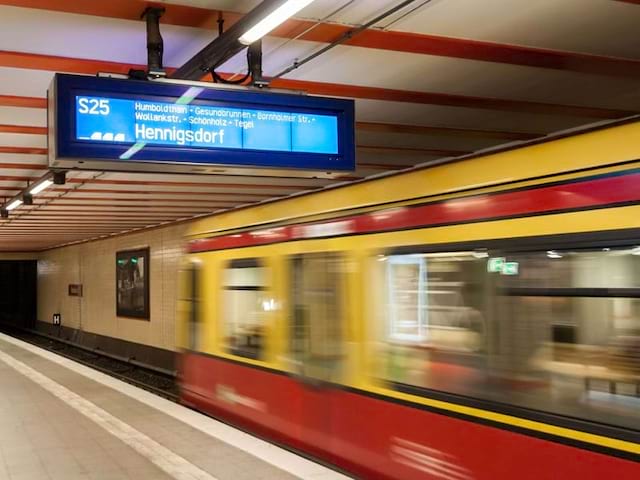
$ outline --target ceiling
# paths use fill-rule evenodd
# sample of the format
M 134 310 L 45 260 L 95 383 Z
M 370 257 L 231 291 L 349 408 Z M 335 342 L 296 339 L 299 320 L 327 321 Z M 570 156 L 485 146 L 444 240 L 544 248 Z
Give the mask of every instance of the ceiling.
M 637 27 L 640 23 L 640 0 L 430 0 L 417 0 L 347 41 L 273 81 L 275 87 L 304 90 L 312 94 L 355 98 L 357 122 L 357 170 L 341 180 L 274 177 L 86 172 L 68 172 L 67 183 L 36 197 L 34 206 L 21 206 L 0 222 L 0 251 L 34 251 L 171 222 L 405 168 L 445 157 L 452 157 L 507 142 L 525 140 L 572 127 L 640 112 L 640 51 L 637 40 Z M 138 19 L 148 2 L 133 0 L 0 0 L 0 197 L 12 197 L 47 172 L 45 93 L 54 72 L 93 74 L 100 72 L 126 72 L 131 68 L 146 68 L 146 26 Z M 273 76 L 402 2 L 398 0 L 317 0 L 264 40 L 264 72 Z M 166 13 L 161 21 L 166 67 L 179 67 L 216 36 L 218 11 L 222 11 L 227 26 L 260 2 L 248 0 L 165 0 Z M 228 74 L 242 73 L 246 65 L 241 53 L 217 69 Z

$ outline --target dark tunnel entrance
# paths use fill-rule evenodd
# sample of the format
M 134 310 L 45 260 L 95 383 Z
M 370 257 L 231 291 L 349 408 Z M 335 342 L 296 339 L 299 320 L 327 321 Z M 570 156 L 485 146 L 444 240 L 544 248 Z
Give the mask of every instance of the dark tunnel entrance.
M 0 324 L 25 328 L 34 328 L 37 315 L 37 260 L 2 260 L 0 264 Z

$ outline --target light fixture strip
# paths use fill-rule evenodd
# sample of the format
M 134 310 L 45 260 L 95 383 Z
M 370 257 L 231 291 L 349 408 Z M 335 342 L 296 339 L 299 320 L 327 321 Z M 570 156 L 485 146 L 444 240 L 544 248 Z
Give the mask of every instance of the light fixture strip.
M 21 205 L 24 202 L 20 199 L 14 199 L 12 202 L 7 205 L 6 209 L 7 211 L 11 211 Z
M 244 45 L 250 45 L 264 36 L 308 5 L 314 0 L 288 0 L 265 17 L 239 37 L 238 41 Z
M 23 204 L 32 205 L 32 196 L 42 192 L 47 188 L 55 184 L 65 184 L 65 177 L 64 172 L 56 172 L 50 171 L 31 185 L 27 187 L 18 194 L 12 198 L 1 207 L 3 214 L 3 218 L 6 218 L 9 211 L 13 210 Z
M 44 190 L 50 186 L 54 183 L 52 179 L 46 179 L 41 182 L 37 184 L 29 190 L 30 195 L 35 195 L 42 192 Z

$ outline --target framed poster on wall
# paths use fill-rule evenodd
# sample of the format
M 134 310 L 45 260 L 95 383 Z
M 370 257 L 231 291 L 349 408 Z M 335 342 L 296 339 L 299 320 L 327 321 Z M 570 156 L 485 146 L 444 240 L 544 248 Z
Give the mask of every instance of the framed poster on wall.
M 149 248 L 133 250 L 116 252 L 116 316 L 130 317 L 148 320 L 150 319 L 149 304 Z

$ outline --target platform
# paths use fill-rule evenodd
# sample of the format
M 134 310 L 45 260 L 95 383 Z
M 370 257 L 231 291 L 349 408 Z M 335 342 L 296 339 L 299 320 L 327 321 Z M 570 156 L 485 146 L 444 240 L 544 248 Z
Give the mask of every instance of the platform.
M 318 480 L 346 479 L 346 476 L 196 412 L 50 352 L 0 333 L 0 479 L 17 480 L 121 480 L 125 479 L 182 480 L 282 480 L 298 478 Z

